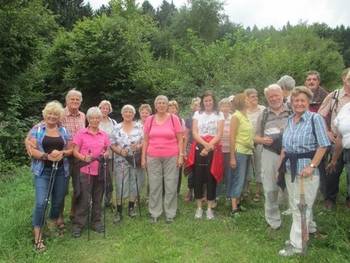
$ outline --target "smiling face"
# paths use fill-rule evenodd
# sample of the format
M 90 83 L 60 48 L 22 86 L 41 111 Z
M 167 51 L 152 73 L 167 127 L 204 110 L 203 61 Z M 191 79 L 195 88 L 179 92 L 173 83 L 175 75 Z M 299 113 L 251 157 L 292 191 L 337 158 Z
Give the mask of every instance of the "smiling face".
M 100 115 L 92 115 L 88 117 L 89 127 L 93 128 L 98 129 L 100 123 L 102 119 L 102 116 Z
M 254 107 L 258 105 L 258 94 L 254 93 L 252 93 L 248 96 L 247 97 L 247 98 L 249 106 L 250 106 Z
M 45 114 L 44 119 L 44 120 L 46 124 L 51 126 L 53 125 L 57 125 L 59 123 L 60 119 L 60 117 L 61 117 L 59 112 L 51 111 L 49 111 Z
M 317 75 L 313 74 L 309 74 L 311 75 L 308 75 L 305 81 L 305 86 L 307 87 L 312 91 L 316 90 L 319 86 L 320 85 L 320 81 Z
M 158 113 L 163 113 L 167 112 L 168 108 L 168 102 L 166 100 L 162 99 L 158 99 L 155 104 L 155 108 Z
M 135 114 L 136 113 L 132 112 L 134 111 L 128 108 L 124 109 L 122 113 L 123 121 L 128 122 L 129 122 L 133 121 Z
M 68 110 L 72 111 L 76 111 L 79 110 L 79 109 L 81 105 L 81 98 L 79 96 L 75 95 L 72 95 L 68 97 L 66 103 Z
M 144 109 L 139 112 L 142 123 L 143 122 L 145 121 L 147 117 L 151 115 L 151 113 L 146 109 Z
M 301 115 L 306 111 L 309 109 L 309 100 L 308 96 L 304 93 L 300 93 L 297 95 L 292 97 L 291 101 L 292 103 L 293 110 L 296 114 Z
M 168 107 L 168 112 L 172 114 L 175 114 L 175 116 L 178 112 L 176 106 L 172 105 Z
M 212 112 L 214 109 L 214 100 L 212 96 L 207 96 L 203 98 L 203 102 L 204 110 L 208 112 Z
M 282 107 L 283 103 L 283 94 L 282 90 L 274 90 L 272 89 L 268 91 L 266 95 L 266 98 L 271 109 L 276 110 L 280 109 Z

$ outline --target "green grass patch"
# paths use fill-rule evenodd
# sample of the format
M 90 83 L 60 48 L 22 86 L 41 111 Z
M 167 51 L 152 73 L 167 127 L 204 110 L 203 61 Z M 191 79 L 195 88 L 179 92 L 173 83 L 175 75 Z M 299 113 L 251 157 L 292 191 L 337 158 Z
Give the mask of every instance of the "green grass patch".
M 12 180 L 0 184 L 0 247 L 0 262 L 7 262 L 338 262 L 350 262 L 350 230 L 350 211 L 344 207 L 345 195 L 344 176 L 342 176 L 342 186 L 337 209 L 333 213 L 323 210 L 321 200 L 316 202 L 314 213 L 320 231 L 327 235 L 322 239 L 310 239 L 308 256 L 285 259 L 278 256 L 278 250 L 282 248 L 284 241 L 288 239 L 291 221 L 290 216 L 283 216 L 283 224 L 281 230 L 272 232 L 268 230 L 265 222 L 262 202 L 255 203 L 248 198 L 244 205 L 249 209 L 237 218 L 233 219 L 229 217 L 229 207 L 224 200 L 220 200 L 216 213 L 216 219 L 212 221 L 202 220 L 194 220 L 195 203 L 188 204 L 182 203 L 182 194 L 179 198 L 179 212 L 174 224 L 167 225 L 163 219 L 155 225 L 149 223 L 145 201 L 142 202 L 142 217 L 131 219 L 125 216 L 123 222 L 117 226 L 112 223 L 113 217 L 111 210 L 107 210 L 107 229 L 106 238 L 92 231 L 90 241 L 87 240 L 86 230 L 80 239 L 73 239 L 70 234 L 71 226 L 68 219 L 66 223 L 67 229 L 64 237 L 58 237 L 53 234 L 45 238 L 48 249 L 45 253 L 39 254 L 33 251 L 32 240 L 31 217 L 33 206 L 34 194 L 32 176 L 28 169 L 22 168 L 12 171 L 18 175 Z M 183 192 L 186 189 L 184 181 Z M 66 203 L 71 199 L 67 198 Z

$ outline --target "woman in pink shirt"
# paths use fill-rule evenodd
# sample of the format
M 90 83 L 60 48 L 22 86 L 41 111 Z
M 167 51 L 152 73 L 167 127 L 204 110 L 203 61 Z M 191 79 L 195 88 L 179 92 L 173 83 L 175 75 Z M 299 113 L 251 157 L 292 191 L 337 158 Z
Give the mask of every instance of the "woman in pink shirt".
M 87 112 L 86 116 L 89 124 L 87 128 L 82 129 L 73 137 L 73 155 L 79 160 L 88 163 L 88 164 L 80 168 L 80 195 L 77 201 L 73 222 L 73 226 L 72 233 L 73 237 L 80 237 L 82 229 L 87 225 L 90 201 L 92 202 L 91 215 L 91 221 L 92 229 L 97 232 L 100 233 L 104 232 L 104 227 L 101 222 L 101 206 L 104 188 L 104 184 L 103 177 L 99 176 L 99 161 L 97 159 L 103 155 L 107 159 L 109 155 L 108 148 L 111 145 L 107 134 L 103 131 L 99 129 L 99 125 L 102 119 L 102 113 L 98 107 L 92 107 Z
M 148 172 L 150 192 L 149 199 L 149 211 L 151 215 L 151 222 L 156 223 L 163 210 L 163 185 L 164 187 L 164 208 L 167 223 L 172 223 L 176 215 L 177 207 L 177 189 L 179 168 L 183 163 L 183 133 L 179 118 L 175 115 L 168 113 L 168 97 L 161 95 L 156 98 L 154 102 L 156 113 L 146 119 L 144 126 L 144 139 L 142 151 L 142 167 L 147 168 Z

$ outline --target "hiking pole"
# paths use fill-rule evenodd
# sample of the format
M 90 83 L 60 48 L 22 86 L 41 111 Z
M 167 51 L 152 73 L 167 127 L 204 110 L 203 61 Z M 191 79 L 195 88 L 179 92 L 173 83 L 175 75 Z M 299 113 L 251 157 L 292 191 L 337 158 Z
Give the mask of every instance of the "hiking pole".
M 39 233 L 39 239 L 41 239 L 42 231 L 44 227 L 45 223 L 45 219 L 47 214 L 47 209 L 50 197 L 52 193 L 53 188 L 58 167 L 58 162 L 56 161 L 54 162 L 52 162 L 52 167 L 48 185 L 48 189 L 44 202 L 44 209 L 40 222 L 41 228 L 40 226 Z
M 135 177 L 136 187 L 137 194 L 138 206 L 139 214 L 141 218 L 141 208 L 140 197 L 138 185 L 138 180 L 136 172 L 136 166 L 135 153 L 134 151 L 132 152 L 133 158 L 133 172 Z
M 298 206 L 301 216 L 301 226 L 302 246 L 302 255 L 306 255 L 307 248 L 307 244 L 309 237 L 307 223 L 306 217 L 306 213 L 307 205 L 305 201 L 304 179 L 304 177 L 302 176 L 300 176 L 300 198 Z
M 106 182 L 107 178 L 107 163 L 106 158 L 107 157 L 103 156 L 104 161 L 103 165 L 104 169 L 104 199 L 105 203 L 104 201 L 105 206 L 104 204 L 103 217 L 104 217 L 103 221 L 104 225 L 104 239 L 106 236 L 106 196 L 107 186 Z
M 91 161 L 88 166 L 88 186 L 89 196 L 88 213 L 88 242 L 90 239 L 90 231 L 91 217 L 92 203 L 91 186 Z M 89 148 L 88 155 L 91 155 L 91 151 Z
M 120 198 L 121 202 L 121 206 L 120 217 L 122 221 L 123 204 L 123 199 L 124 183 L 124 164 L 122 161 L 122 184 Z

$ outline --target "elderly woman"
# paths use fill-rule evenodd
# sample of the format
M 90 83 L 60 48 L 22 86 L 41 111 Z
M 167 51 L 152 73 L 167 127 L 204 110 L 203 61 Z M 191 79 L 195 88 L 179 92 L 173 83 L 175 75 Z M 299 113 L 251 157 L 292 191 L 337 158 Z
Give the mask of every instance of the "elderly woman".
M 253 154 L 251 160 L 248 164 L 248 169 L 246 181 L 246 187 L 249 192 L 249 184 L 254 174 L 255 177 L 256 185 L 255 197 L 252 199 L 257 202 L 260 200 L 261 188 L 262 188 L 261 171 L 261 159 L 262 145 L 256 145 L 253 150 Z M 251 88 L 244 91 L 248 101 L 247 115 L 253 126 L 253 134 L 255 134 L 257 126 L 258 118 L 265 108 L 263 105 L 258 105 L 258 93 L 256 89 Z
M 140 158 L 137 158 L 141 153 L 143 134 L 142 128 L 140 124 L 134 121 L 136 110 L 132 105 L 123 105 L 121 112 L 123 121 L 116 126 L 112 135 L 112 149 L 117 155 L 115 159 L 116 173 L 116 188 L 117 208 L 114 220 L 114 223 L 119 223 L 122 219 L 122 199 L 127 197 L 129 202 L 128 209 L 128 213 L 129 217 L 135 217 L 136 213 L 134 208 L 137 195 L 142 186 L 143 179 L 141 177 L 143 176 L 140 164 Z
M 93 230 L 99 233 L 104 232 L 104 226 L 101 222 L 101 206 L 104 189 L 104 180 L 100 178 L 104 175 L 99 175 L 99 157 L 109 158 L 109 154 L 108 150 L 110 143 L 108 135 L 99 128 L 103 115 L 98 107 L 90 107 L 87 112 L 86 117 L 88 121 L 88 127 L 80 130 L 73 138 L 73 153 L 76 159 L 88 164 L 80 168 L 80 195 L 77 201 L 75 215 L 73 221 L 72 235 L 77 238 L 81 236 L 81 233 L 84 227 L 90 227 L 89 223 L 91 223 Z M 91 215 L 91 222 L 87 222 L 89 212 Z M 89 207 L 92 202 L 91 212 Z
M 277 82 L 277 84 L 281 87 L 283 92 L 284 101 L 290 108 L 291 101 L 290 94 L 292 90 L 295 86 L 296 82 L 295 81 L 292 77 L 288 75 L 283 75 Z
M 34 175 L 35 195 L 35 206 L 33 214 L 33 220 L 35 249 L 42 252 L 46 248 L 42 239 L 42 229 L 45 218 L 45 213 L 48 203 L 47 197 L 51 194 L 51 209 L 49 217 L 57 226 L 61 206 L 65 196 L 65 189 L 69 168 L 68 160 L 64 157 L 71 155 L 72 151 L 69 142 L 70 136 L 66 129 L 59 124 L 62 119 L 64 114 L 64 110 L 61 104 L 55 100 L 47 104 L 42 112 L 44 120 L 32 128 L 27 139 L 31 142 L 25 145 L 32 158 L 32 171 Z
M 181 124 L 179 118 L 172 114 L 168 113 L 168 98 L 162 95 L 158 95 L 154 102 L 156 113 L 146 119 L 144 127 L 144 139 L 142 151 L 142 167 L 147 168 L 148 172 L 150 189 L 149 202 L 149 211 L 151 215 L 151 223 L 156 223 L 163 211 L 163 204 L 167 223 L 172 223 L 176 215 L 177 207 L 177 191 L 179 167 L 183 165 L 183 134 Z M 163 202 L 163 192 L 164 194 L 164 205 Z
M 112 107 L 111 103 L 107 100 L 104 100 L 100 102 L 99 106 L 98 106 L 101 111 L 102 115 L 102 119 L 98 128 L 108 134 L 110 141 L 111 139 L 113 130 L 117 124 L 117 122 L 113 119 L 112 119 L 108 116 L 112 111 Z M 106 186 L 106 191 L 105 195 L 104 204 L 107 208 L 108 207 L 112 205 L 111 199 L 112 201 L 113 185 L 112 181 L 113 163 L 113 154 L 110 150 L 109 155 L 108 168 Z
M 326 131 L 326 127 L 323 118 L 318 114 L 309 112 L 309 105 L 312 98 L 312 92 L 307 88 L 302 86 L 294 88 L 291 94 L 291 102 L 294 112 L 288 119 L 287 126 L 283 134 L 281 160 L 282 158 L 282 172 L 284 166 L 287 168 L 285 178 L 287 188 L 289 195 L 289 202 L 291 207 L 293 220 L 290 235 L 290 239 L 286 243 L 286 247 L 278 252 L 282 256 L 290 256 L 305 252 L 305 243 L 308 239 L 308 234 L 316 231 L 316 226 L 312 219 L 312 208 L 318 191 L 320 171 L 324 171 L 324 167 L 321 161 L 330 143 Z M 298 205 L 303 202 L 306 204 L 306 233 L 302 233 L 301 211 Z
M 194 190 L 197 206 L 195 217 L 197 219 L 201 219 L 203 215 L 202 205 L 204 197 L 204 186 L 206 186 L 206 192 L 208 203 L 208 207 L 206 213 L 206 218 L 209 220 L 214 219 L 214 213 L 212 209 L 215 203 L 216 195 L 216 184 L 222 180 L 223 172 L 223 156 L 222 156 L 220 140 L 222 136 L 224 123 L 224 119 L 223 112 L 218 112 L 214 94 L 210 91 L 206 91 L 202 96 L 200 105 L 201 109 L 194 114 L 193 119 L 193 124 L 192 128 L 194 141 L 187 161 L 188 165 L 193 167 L 194 181 Z
M 228 194 L 231 199 L 232 210 L 231 211 L 231 216 L 236 216 L 238 212 L 242 211 L 242 208 L 240 204 L 240 199 L 246 177 L 249 161 L 253 152 L 254 145 L 253 140 L 253 126 L 247 115 L 247 111 L 249 103 L 245 94 L 241 93 L 235 96 L 233 100 L 233 105 L 236 110 L 231 119 L 230 128 L 230 164 L 232 169 L 231 176 L 228 180 Z
M 152 109 L 150 105 L 148 104 L 141 104 L 138 110 L 139 112 L 140 119 L 139 121 L 142 126 L 143 126 L 148 116 L 149 117 L 152 113 Z
M 192 99 L 190 107 L 191 108 L 191 112 L 189 117 L 185 120 L 185 128 L 186 126 L 185 132 L 187 140 L 187 144 L 185 146 L 184 144 L 185 154 L 186 159 L 187 157 L 193 140 L 192 131 L 192 123 L 193 123 L 192 119 L 195 112 L 200 110 L 200 103 L 201 99 L 198 97 Z M 187 202 L 192 201 L 194 197 L 194 192 L 193 194 L 194 188 L 194 181 L 193 174 L 191 169 L 186 169 L 184 170 L 185 176 L 189 177 L 188 178 L 188 184 L 187 182 L 188 187 L 188 191 L 186 195 L 184 200 Z

